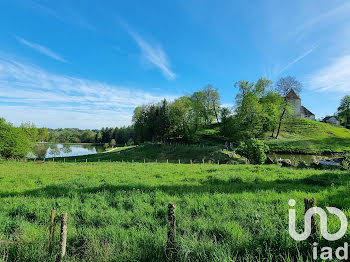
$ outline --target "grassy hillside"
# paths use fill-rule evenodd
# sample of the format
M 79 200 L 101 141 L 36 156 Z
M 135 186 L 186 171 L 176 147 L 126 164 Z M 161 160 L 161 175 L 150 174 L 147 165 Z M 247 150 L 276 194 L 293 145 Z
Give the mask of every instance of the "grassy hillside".
M 293 119 L 285 122 L 282 127 L 282 132 L 277 140 L 272 138 L 267 137 L 265 140 L 269 146 L 271 151 L 296 152 L 308 153 L 329 152 L 339 152 L 350 151 L 350 130 L 329 124 L 303 119 Z
M 66 157 L 65 162 L 74 162 L 72 161 L 83 162 L 88 160 L 88 162 L 109 161 L 123 161 L 132 162 L 133 160 L 136 162 L 154 162 L 156 161 L 165 163 L 168 159 L 168 163 L 176 163 L 180 160 L 181 163 L 188 163 L 192 160 L 193 163 L 202 163 L 202 161 L 216 163 L 219 161 L 219 163 L 243 163 L 243 159 L 234 158 L 230 158 L 227 152 L 222 152 L 220 146 L 186 145 L 153 144 L 146 144 L 135 147 L 126 147 L 114 149 L 114 150 L 102 153 L 83 156 L 71 157 Z M 63 161 L 63 158 L 54 158 L 58 161 Z
M 2 161 L 0 165 L 0 240 L 13 240 L 26 242 L 22 245 L 8 245 L 0 244 L 0 261 L 55 261 L 55 255 L 58 251 L 59 229 L 55 233 L 55 247 L 53 255 L 48 255 L 48 231 L 51 209 L 55 207 L 58 214 L 68 212 L 68 226 L 67 261 L 165 261 L 164 248 L 166 242 L 167 218 L 167 203 L 173 201 L 177 203 L 177 261 L 294 261 L 306 261 L 312 250 L 308 243 L 295 241 L 288 235 L 288 201 L 291 197 L 297 201 L 298 226 L 303 227 L 303 198 L 316 197 L 320 207 L 333 206 L 340 208 L 350 216 L 349 184 L 350 172 L 334 171 L 297 170 L 281 168 L 276 166 L 220 165 L 197 165 L 125 163 L 24 163 Z M 320 245 L 337 247 L 350 240 L 350 230 L 342 240 L 334 242 L 326 242 L 320 239 Z M 329 221 L 329 230 L 334 231 L 339 221 L 331 215 Z

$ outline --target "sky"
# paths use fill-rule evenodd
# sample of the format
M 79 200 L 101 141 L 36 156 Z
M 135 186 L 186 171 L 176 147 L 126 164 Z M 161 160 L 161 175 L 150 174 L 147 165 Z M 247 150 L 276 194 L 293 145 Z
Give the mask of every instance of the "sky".
M 298 0 L 292 1 L 270 0 L 259 1 L 209 0 L 179 0 L 117 1 L 63 0 L 59 1 L 29 0 L 2 0 L 0 6 L 0 116 L 17 125 L 23 122 L 33 122 L 36 126 L 54 128 L 74 127 L 84 129 L 121 126 L 131 124 L 133 111 L 136 106 L 157 102 L 164 98 L 170 100 L 199 90 L 209 83 L 218 88 L 224 106 L 233 107 L 237 91 L 234 87 L 235 81 L 244 80 L 255 82 L 261 77 L 270 78 L 274 83 L 281 77 L 294 76 L 303 84 L 303 90 L 301 94 L 302 104 L 319 118 L 335 113 L 342 97 L 350 93 L 350 0 Z

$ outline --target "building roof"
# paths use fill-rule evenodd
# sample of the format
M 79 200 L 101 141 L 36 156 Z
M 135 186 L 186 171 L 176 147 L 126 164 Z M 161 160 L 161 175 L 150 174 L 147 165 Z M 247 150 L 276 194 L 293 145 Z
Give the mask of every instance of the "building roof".
M 314 115 L 315 116 L 313 113 L 303 106 L 301 106 L 301 111 L 305 116 L 309 116 Z
M 300 98 L 295 92 L 292 88 L 286 96 L 286 98 L 291 99 L 300 99 Z
M 325 121 L 326 121 L 332 118 L 337 118 L 334 116 L 327 116 L 322 120 Z

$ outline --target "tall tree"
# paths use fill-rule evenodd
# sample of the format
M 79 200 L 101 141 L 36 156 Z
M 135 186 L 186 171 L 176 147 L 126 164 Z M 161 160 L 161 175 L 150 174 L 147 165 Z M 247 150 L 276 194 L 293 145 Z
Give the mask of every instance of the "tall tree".
M 298 94 L 300 93 L 302 89 L 302 85 L 301 84 L 295 77 L 287 76 L 288 77 L 284 77 L 280 78 L 276 84 L 276 89 L 279 94 L 283 97 L 283 101 L 281 104 L 279 120 L 278 126 L 277 133 L 275 137 L 277 139 L 280 133 L 281 126 L 284 119 L 288 114 L 290 112 L 290 108 L 291 106 L 286 96 L 288 95 L 288 94 L 292 89 Z
M 350 96 L 348 95 L 347 95 L 342 98 L 339 108 L 338 106 L 338 110 L 337 114 L 339 119 L 343 125 L 347 128 L 349 128 L 350 126 Z

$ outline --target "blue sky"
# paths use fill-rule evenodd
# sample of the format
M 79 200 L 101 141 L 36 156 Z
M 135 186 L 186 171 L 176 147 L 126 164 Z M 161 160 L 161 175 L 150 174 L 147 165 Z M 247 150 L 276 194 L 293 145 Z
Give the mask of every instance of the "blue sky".
M 38 126 L 60 127 L 99 128 L 106 126 L 120 126 L 130 124 L 134 106 L 158 101 L 164 97 L 170 100 L 200 89 L 209 83 L 219 88 L 223 105 L 232 106 L 236 93 L 234 82 L 241 80 L 255 81 L 260 77 L 267 77 L 274 81 L 283 76 L 293 75 L 303 84 L 302 104 L 319 117 L 335 113 L 342 97 L 350 92 L 350 2 L 334 0 L 284 1 L 276 0 L 254 1 L 212 1 L 208 0 L 148 1 L 76 1 L 5 0 L 0 2 L 0 115 L 17 125 L 30 120 Z

